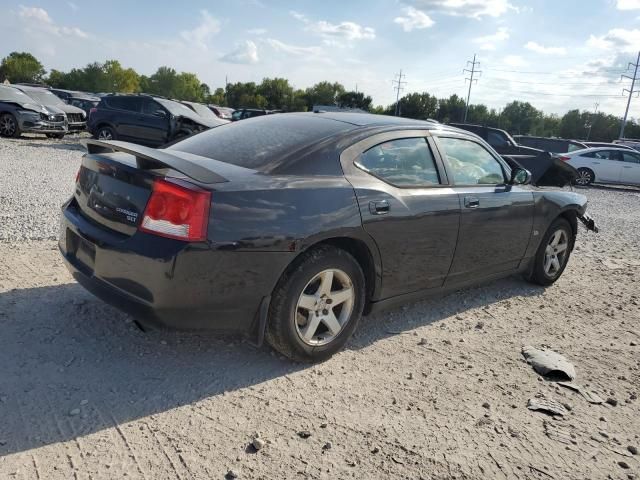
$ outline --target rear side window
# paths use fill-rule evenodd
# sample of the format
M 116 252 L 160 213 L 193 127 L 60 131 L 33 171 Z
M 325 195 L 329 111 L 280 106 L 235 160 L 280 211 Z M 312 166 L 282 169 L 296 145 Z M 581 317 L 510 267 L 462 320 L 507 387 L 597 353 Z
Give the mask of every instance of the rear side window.
M 390 184 L 401 187 L 413 187 L 439 184 L 440 182 L 434 158 L 425 138 L 409 138 L 394 140 L 377 145 L 364 152 L 356 163 L 361 168 Z
M 487 141 L 491 146 L 496 147 L 508 146 L 509 142 L 506 136 L 502 132 L 489 131 L 487 137 Z
M 135 112 L 139 112 L 141 107 L 139 98 L 127 97 L 121 97 L 116 96 L 112 97 L 106 98 L 104 100 L 109 107 L 111 108 L 130 111 Z
M 260 171 L 268 171 L 279 166 L 287 155 L 337 133 L 356 128 L 346 123 L 306 115 L 290 114 L 263 116 L 222 125 L 193 136 L 172 145 L 169 149 L 181 151 Z
M 447 159 L 452 171 L 454 182 L 459 185 L 492 185 L 503 184 L 505 181 L 505 177 L 502 167 L 496 158 L 483 147 L 473 141 L 457 138 L 440 137 L 439 142 L 443 146 Z
M 630 153 L 624 152 L 623 155 L 623 160 L 626 162 L 640 164 L 640 155 L 634 153 Z

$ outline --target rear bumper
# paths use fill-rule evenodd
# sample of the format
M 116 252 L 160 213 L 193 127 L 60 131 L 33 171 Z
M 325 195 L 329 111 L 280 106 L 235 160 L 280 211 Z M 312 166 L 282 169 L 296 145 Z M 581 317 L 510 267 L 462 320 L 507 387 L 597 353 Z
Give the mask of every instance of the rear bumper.
M 257 331 L 261 302 L 270 295 L 274 285 L 291 258 L 291 253 L 240 252 L 217 250 L 206 243 L 190 244 L 139 232 L 129 237 L 110 231 L 87 220 L 80 213 L 73 199 L 63 206 L 60 226 L 59 249 L 71 274 L 80 284 L 97 297 L 119 309 L 132 315 L 146 325 L 175 329 L 202 329 L 226 332 L 253 333 Z

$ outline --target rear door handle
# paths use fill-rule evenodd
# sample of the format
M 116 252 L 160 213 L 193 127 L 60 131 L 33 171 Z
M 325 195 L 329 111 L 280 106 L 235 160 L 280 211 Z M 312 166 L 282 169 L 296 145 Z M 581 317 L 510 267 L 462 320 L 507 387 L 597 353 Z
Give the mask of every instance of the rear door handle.
M 369 209 L 371 214 L 376 215 L 383 215 L 388 213 L 390 209 L 389 201 L 385 200 L 379 201 L 373 201 L 369 202 Z
M 478 208 L 480 204 L 479 200 L 477 197 L 469 196 L 465 196 L 464 199 L 464 204 L 466 208 Z

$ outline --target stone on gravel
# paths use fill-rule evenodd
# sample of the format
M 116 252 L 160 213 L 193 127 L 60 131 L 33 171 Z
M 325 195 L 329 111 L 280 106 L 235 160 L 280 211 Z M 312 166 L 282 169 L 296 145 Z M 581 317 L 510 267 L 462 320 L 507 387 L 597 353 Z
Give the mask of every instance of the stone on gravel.
M 627 449 L 632 455 L 636 455 L 638 454 L 638 450 L 637 447 L 631 445 L 627 447 Z
M 623 461 L 619 461 L 618 464 L 621 468 L 625 469 L 629 469 L 630 467 L 627 463 Z
M 256 451 L 260 451 L 266 444 L 266 442 L 262 439 L 258 437 L 257 437 L 253 439 L 252 444 Z
M 614 407 L 618 405 L 618 401 L 615 399 L 611 397 L 610 397 L 606 399 L 606 403 Z
M 238 478 L 238 474 L 233 470 L 228 470 L 228 471 L 225 475 L 225 479 L 230 480 Z
M 76 416 L 80 414 L 80 409 L 76 408 L 74 409 L 72 409 L 69 413 L 70 416 Z
M 330 450 L 332 448 L 332 444 L 331 442 L 327 442 L 323 445 L 322 449 L 325 450 Z
M 305 430 L 301 431 L 300 430 L 297 434 L 300 438 L 305 439 L 311 437 L 311 433 L 309 431 Z

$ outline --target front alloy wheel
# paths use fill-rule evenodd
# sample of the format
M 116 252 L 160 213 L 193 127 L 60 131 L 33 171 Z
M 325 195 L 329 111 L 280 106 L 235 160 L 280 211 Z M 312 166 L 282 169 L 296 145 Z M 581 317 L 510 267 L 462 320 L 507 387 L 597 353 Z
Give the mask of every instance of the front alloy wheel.
M 17 136 L 18 129 L 17 122 L 14 116 L 8 113 L 0 116 L 0 136 L 7 137 L 12 137 Z
M 106 141 L 113 140 L 114 138 L 113 131 L 108 127 L 102 127 L 98 132 L 97 136 L 98 140 L 102 140 Z
M 295 314 L 296 331 L 304 343 L 314 346 L 325 345 L 334 340 L 351 318 L 354 302 L 354 288 L 348 275 L 340 269 L 329 269 L 317 274 L 307 285 L 299 297 Z
M 551 278 L 558 276 L 561 269 L 565 264 L 569 246 L 567 234 L 563 229 L 559 229 L 552 235 L 545 250 L 544 264 L 543 267 L 546 274 Z

